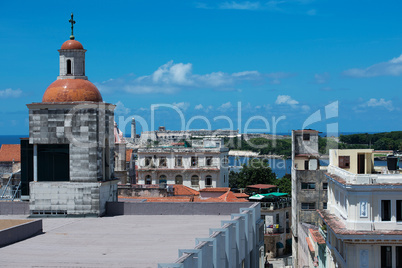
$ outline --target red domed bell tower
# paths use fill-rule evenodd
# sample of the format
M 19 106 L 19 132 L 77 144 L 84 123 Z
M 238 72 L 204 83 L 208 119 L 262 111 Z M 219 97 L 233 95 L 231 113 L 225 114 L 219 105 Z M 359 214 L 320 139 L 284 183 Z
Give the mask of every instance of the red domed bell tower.
M 32 162 L 32 171 L 27 173 L 32 175 L 22 179 L 29 183 L 30 213 L 35 216 L 46 215 L 101 215 L 105 213 L 105 206 L 107 201 L 117 201 L 117 181 L 114 177 L 114 113 L 115 105 L 103 102 L 102 96 L 96 86 L 90 82 L 85 74 L 85 50 L 80 42 L 76 41 L 73 34 L 73 27 L 75 22 L 71 13 L 71 38 L 62 44 L 60 51 L 60 73 L 56 80 L 46 89 L 41 102 L 28 104 L 29 112 L 29 142 L 28 146 L 32 147 L 32 158 L 27 160 Z

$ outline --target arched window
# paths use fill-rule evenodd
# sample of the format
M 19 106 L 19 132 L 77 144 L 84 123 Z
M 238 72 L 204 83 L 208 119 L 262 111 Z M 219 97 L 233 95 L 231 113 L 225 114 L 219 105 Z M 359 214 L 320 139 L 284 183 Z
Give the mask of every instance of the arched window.
M 72 74 L 72 67 L 71 60 L 69 59 L 66 61 L 67 65 L 67 75 Z
M 183 184 L 183 177 L 181 175 L 177 175 L 175 178 L 175 184 L 181 184 L 179 185 Z
M 197 175 L 193 175 L 191 178 L 191 186 L 199 186 L 199 177 Z
M 166 175 L 160 175 L 159 180 L 159 184 L 162 185 L 166 185 L 167 183 L 167 179 Z
M 208 187 L 212 187 L 212 176 L 208 175 L 205 177 L 205 186 Z
M 152 179 L 150 175 L 146 175 L 145 180 L 145 184 L 149 184 L 148 185 L 152 184 Z

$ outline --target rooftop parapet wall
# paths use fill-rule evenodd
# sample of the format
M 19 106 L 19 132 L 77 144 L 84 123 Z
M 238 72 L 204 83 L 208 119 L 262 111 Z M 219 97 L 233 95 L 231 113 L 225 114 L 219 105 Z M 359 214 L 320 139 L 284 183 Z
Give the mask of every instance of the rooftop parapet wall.
M 179 249 L 179 258 L 173 263 L 163 263 L 158 264 L 158 268 L 177 267 L 187 268 L 216 267 L 249 267 L 254 268 L 264 266 L 264 260 L 263 248 L 264 240 L 264 227 L 263 222 L 260 218 L 260 207 L 259 203 L 255 203 L 249 207 L 240 209 L 240 213 L 232 214 L 230 220 L 222 221 L 221 228 L 211 228 L 209 238 L 197 238 L 195 248 L 191 249 Z
M 402 174 L 356 174 L 343 169 L 333 165 L 329 165 L 327 171 L 328 171 L 327 176 L 343 184 L 352 185 L 365 185 L 394 184 L 398 184 L 402 185 Z

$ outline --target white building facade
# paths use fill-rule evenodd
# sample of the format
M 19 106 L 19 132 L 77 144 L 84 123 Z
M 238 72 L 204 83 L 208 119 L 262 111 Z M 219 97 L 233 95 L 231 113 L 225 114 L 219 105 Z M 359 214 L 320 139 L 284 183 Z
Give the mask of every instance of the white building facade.
M 155 184 L 164 185 L 181 184 L 196 190 L 211 187 L 228 187 L 229 183 L 229 169 L 227 160 L 229 148 L 222 147 L 222 143 L 220 142 L 202 142 L 196 146 L 190 147 L 179 146 L 144 148 L 138 149 L 138 158 L 137 162 L 138 168 L 138 175 L 137 184 Z
M 326 267 L 388 267 L 393 268 L 402 267 L 402 175 L 397 171 L 389 170 L 385 167 L 375 167 L 373 153 L 371 149 L 363 150 L 331 150 L 327 176 L 328 180 L 328 209 L 319 211 L 325 225 L 327 250 Z

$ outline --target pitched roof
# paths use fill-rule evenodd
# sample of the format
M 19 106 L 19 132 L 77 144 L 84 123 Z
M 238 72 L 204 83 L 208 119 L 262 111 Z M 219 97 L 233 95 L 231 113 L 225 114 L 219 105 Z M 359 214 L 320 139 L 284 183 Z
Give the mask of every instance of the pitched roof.
M 130 162 L 132 153 L 133 151 L 133 149 L 126 149 L 126 162 Z
M 306 242 L 307 240 L 308 247 L 310 251 L 310 252 L 314 253 L 315 251 L 315 249 L 312 243 L 310 238 L 308 237 L 306 237 Z
M 235 196 L 238 198 L 247 198 L 250 196 L 244 193 L 234 193 L 234 197 Z
M 277 187 L 276 185 L 264 184 L 258 184 L 254 185 L 248 185 L 247 188 L 265 189 L 267 189 Z
M 172 187 L 174 187 L 174 196 L 197 196 L 201 194 L 197 191 L 188 187 L 183 185 L 176 184 Z
M 21 154 L 20 156 L 21 149 L 20 144 L 2 144 L 1 148 L 0 149 L 0 162 L 13 162 L 11 161 L 17 162 L 21 162 Z
M 214 188 L 205 188 L 198 191 L 200 192 L 225 192 L 230 191 L 230 188 L 228 187 L 218 187 Z
M 314 241 L 315 242 L 319 244 L 325 244 L 326 242 L 322 235 L 320 233 L 318 229 L 317 230 L 311 229 L 309 229 L 310 232 Z

